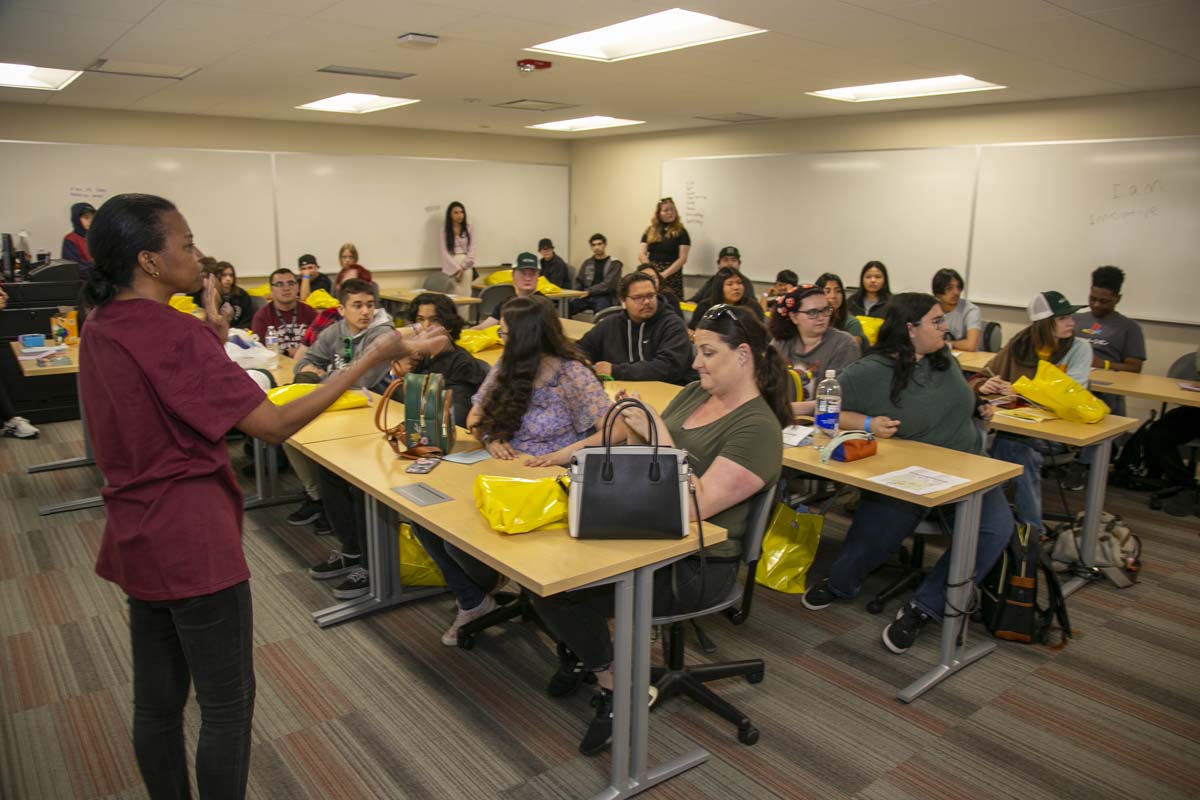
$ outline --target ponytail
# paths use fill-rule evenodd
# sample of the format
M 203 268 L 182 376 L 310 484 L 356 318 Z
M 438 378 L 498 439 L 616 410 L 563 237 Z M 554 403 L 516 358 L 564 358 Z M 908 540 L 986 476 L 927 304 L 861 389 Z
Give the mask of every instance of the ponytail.
M 793 416 L 789 400 L 788 385 L 790 381 L 788 374 L 788 368 L 780 352 L 775 347 L 767 347 L 765 351 L 755 356 L 755 374 L 757 387 L 781 425 L 785 427 L 792 424 Z

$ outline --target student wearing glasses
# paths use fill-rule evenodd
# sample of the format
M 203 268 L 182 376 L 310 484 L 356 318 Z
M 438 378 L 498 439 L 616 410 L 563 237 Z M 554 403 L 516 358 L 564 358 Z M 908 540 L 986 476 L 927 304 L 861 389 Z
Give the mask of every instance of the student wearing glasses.
M 661 277 L 656 267 L 650 263 L 638 266 L 637 273 L 646 275 L 654 281 L 658 294 L 658 305 L 667 309 L 682 320 L 684 316 L 680 304 L 682 300 L 670 288 L 663 285 Z
M 269 275 L 270 301 L 256 312 L 251 323 L 251 329 L 261 342 L 265 343 L 269 327 L 274 327 L 278 339 L 280 353 L 291 357 L 302 343 L 304 334 L 308 326 L 316 319 L 317 313 L 312 307 L 298 300 L 299 280 L 289 268 L 279 268 Z
M 737 578 L 741 548 L 753 496 L 778 479 L 781 471 L 780 429 L 792 421 L 786 393 L 787 370 L 777 351 L 769 346 L 766 328 L 749 308 L 717 304 L 697 323 L 694 366 L 700 378 L 683 389 L 661 414 L 651 409 L 660 444 L 687 450 L 701 518 L 727 529 L 728 540 L 706 548 L 706 566 L 694 555 L 654 574 L 653 614 L 685 613 L 703 607 L 726 595 Z M 580 686 L 584 672 L 593 672 L 600 690 L 591 700 L 596 713 L 579 746 L 582 755 L 596 755 L 606 747 L 612 735 L 612 644 L 607 620 L 614 614 L 614 594 L 611 585 L 531 598 L 540 618 L 563 645 L 559 668 L 547 690 L 553 696 L 564 696 Z M 644 413 L 625 411 L 614 437 L 621 442 L 630 430 L 647 440 L 649 431 Z M 599 434 L 531 464 L 566 464 L 575 448 L 599 443 Z
M 682 384 L 688 375 L 691 349 L 686 327 L 681 318 L 659 304 L 656 284 L 653 277 L 641 272 L 636 272 L 621 279 L 618 293 L 625 312 L 604 319 L 589 330 L 578 342 L 578 348 L 593 362 L 593 368 L 598 376 L 628 381 L 659 381 Z
M 850 313 L 846 300 L 844 283 L 838 274 L 830 273 L 824 273 L 815 280 L 815 285 L 823 289 L 834 311 L 831 320 L 831 327 L 847 332 L 853 337 L 861 348 L 866 340 L 862 326 L 856 316 Z
M 787 364 L 805 376 L 805 396 L 796 401 L 811 401 L 815 387 L 828 368 L 839 371 L 860 357 L 860 346 L 850 334 L 831 327 L 833 309 L 823 289 L 814 285 L 806 284 L 782 296 L 777 303 L 769 325 L 773 338 L 771 343 L 780 353 Z M 811 410 L 806 409 L 797 413 L 810 414 Z
M 677 209 L 671 197 L 659 199 L 650 224 L 642 235 L 639 250 L 639 264 L 653 264 L 662 279 L 663 285 L 671 289 L 677 297 L 683 297 L 683 278 L 682 271 L 687 262 L 691 242 L 689 234 L 679 218 Z
M 865 357 L 847 367 L 838 377 L 843 396 L 840 428 L 871 431 L 876 437 L 909 439 L 977 455 L 984 454 L 985 433 L 981 421 L 991 417 L 992 407 L 976 398 L 945 344 L 945 317 L 935 297 L 920 293 L 902 293 L 892 297 L 877 342 Z M 826 578 L 809 588 L 801 602 L 810 610 L 822 610 L 836 601 L 850 600 L 859 593 L 864 578 L 887 560 L 911 534 L 927 512 L 924 507 L 864 490 L 842 547 Z M 951 552 L 947 550 L 917 588 L 912 599 L 882 632 L 882 641 L 892 653 L 906 653 L 929 620 L 942 621 Z M 1001 486 L 984 493 L 973 577 L 977 581 L 987 574 L 1009 540 L 1013 529 L 1013 519 Z

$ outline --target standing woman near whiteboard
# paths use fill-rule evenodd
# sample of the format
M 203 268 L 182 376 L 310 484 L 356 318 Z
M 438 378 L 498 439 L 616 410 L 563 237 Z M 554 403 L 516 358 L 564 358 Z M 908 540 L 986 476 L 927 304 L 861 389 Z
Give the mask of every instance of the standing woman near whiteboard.
M 447 206 L 442 236 L 439 242 L 442 260 L 442 272 L 454 282 L 452 293 L 467 296 L 471 295 L 471 283 L 475 261 L 475 243 L 472 226 L 468 224 L 465 208 L 461 202 L 453 201 Z
M 867 262 L 861 270 L 858 290 L 849 301 L 849 310 L 852 315 L 874 317 L 882 319 L 885 315 L 885 307 L 892 294 L 886 266 L 880 261 L 873 260 Z
M 682 271 L 687 262 L 690 245 L 690 236 L 678 217 L 678 213 L 672 198 L 667 197 L 659 200 L 650 225 L 642 235 L 639 250 L 639 263 L 653 265 L 661 278 L 663 284 L 679 297 L 684 297 Z

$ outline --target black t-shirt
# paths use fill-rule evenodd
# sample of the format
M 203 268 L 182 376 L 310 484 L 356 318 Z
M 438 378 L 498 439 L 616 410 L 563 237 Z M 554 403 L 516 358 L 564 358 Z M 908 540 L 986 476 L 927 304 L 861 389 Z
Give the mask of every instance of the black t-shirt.
M 601 259 L 593 258 L 594 267 L 593 269 L 591 286 L 602 284 L 605 278 L 605 272 L 611 258 L 609 255 Z
M 669 265 L 679 258 L 680 247 L 686 245 L 691 246 L 690 237 L 686 229 L 677 237 L 666 237 L 652 243 L 648 242 L 647 233 L 643 234 L 641 241 L 648 243 L 648 258 L 654 264 Z

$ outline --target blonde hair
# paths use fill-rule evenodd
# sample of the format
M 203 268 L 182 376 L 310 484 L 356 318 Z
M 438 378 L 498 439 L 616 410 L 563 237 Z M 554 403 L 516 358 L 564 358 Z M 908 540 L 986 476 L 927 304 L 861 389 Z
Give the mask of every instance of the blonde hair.
M 672 198 L 667 197 L 659 200 L 656 206 L 652 222 L 646 232 L 647 243 L 655 243 L 664 239 L 677 238 L 687 231 L 680 220 L 678 210 Z M 676 209 L 676 219 L 668 225 L 664 225 L 661 220 L 660 214 L 663 207 L 668 202 Z
M 346 242 L 339 248 L 338 255 L 339 260 L 344 252 L 349 251 L 354 258 L 355 263 L 358 263 L 359 258 L 359 254 L 356 246 L 352 243 Z

